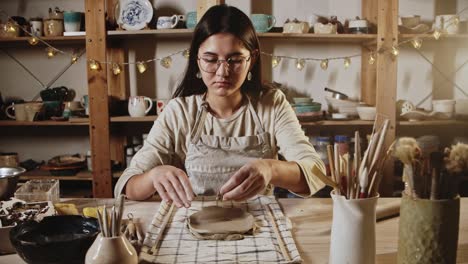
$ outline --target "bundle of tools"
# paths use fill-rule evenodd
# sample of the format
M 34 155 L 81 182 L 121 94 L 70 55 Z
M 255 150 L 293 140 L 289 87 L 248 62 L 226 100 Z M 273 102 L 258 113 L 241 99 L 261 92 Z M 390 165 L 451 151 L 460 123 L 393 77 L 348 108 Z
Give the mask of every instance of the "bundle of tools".
M 443 153 L 438 151 L 429 153 L 424 153 L 414 138 L 403 137 L 398 140 L 393 155 L 403 163 L 403 180 L 405 183 L 405 194 L 413 198 L 429 199 L 433 200 L 444 199 L 451 199 L 458 195 L 458 187 L 460 178 L 463 173 L 468 173 L 468 145 L 460 143 L 454 145 L 450 148 L 446 148 Z
M 378 195 L 378 189 L 382 175 L 382 169 L 387 159 L 390 155 L 393 144 L 389 147 L 387 151 L 384 151 L 384 144 L 390 121 L 386 118 L 378 129 L 375 123 L 369 139 L 369 144 L 362 157 L 361 152 L 361 141 L 359 131 L 355 131 L 354 153 L 341 153 L 338 144 L 330 145 L 327 146 L 327 151 L 331 174 L 331 178 L 324 180 L 325 183 L 333 187 L 336 194 L 342 195 L 349 199 L 354 199 L 372 197 Z M 313 173 L 320 174 L 316 168 Z M 318 177 L 325 179 L 323 174 Z

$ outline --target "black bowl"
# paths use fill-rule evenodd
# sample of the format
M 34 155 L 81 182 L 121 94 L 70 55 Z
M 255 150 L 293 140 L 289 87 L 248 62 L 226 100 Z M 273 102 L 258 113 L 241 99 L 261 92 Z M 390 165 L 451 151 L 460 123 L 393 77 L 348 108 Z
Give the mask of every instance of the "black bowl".
M 45 217 L 41 222 L 31 221 L 25 222 L 14 227 L 10 232 L 10 239 L 17 252 L 23 260 L 29 263 L 84 263 L 85 257 L 87 251 L 94 241 L 99 232 L 99 225 L 97 219 L 74 215 L 65 215 L 61 216 L 53 216 Z

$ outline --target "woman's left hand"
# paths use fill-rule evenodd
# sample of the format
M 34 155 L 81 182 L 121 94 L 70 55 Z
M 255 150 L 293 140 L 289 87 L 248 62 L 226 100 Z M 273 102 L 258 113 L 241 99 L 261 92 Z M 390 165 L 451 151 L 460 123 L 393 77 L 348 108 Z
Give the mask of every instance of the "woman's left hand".
M 223 196 L 223 200 L 233 200 L 237 201 L 249 199 L 265 189 L 266 186 L 270 183 L 272 176 L 272 165 L 266 160 L 258 159 L 260 160 L 255 160 L 248 163 L 243 166 L 235 173 L 231 177 L 221 188 L 219 193 Z

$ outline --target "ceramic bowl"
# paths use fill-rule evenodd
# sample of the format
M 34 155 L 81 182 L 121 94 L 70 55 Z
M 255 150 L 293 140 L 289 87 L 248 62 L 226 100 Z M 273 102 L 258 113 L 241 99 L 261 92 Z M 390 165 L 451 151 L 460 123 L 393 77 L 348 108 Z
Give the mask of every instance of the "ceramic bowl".
M 429 116 L 429 114 L 423 111 L 417 110 L 414 110 L 410 111 L 403 113 L 400 115 L 401 117 L 410 121 L 419 121 L 427 119 Z
M 313 99 L 308 97 L 294 97 L 293 100 L 296 105 L 305 105 L 309 104 L 313 102 Z
M 356 109 L 361 120 L 375 120 L 376 114 L 376 107 L 366 106 L 358 106 Z
M 433 100 L 432 103 L 433 108 L 433 112 L 448 113 L 453 113 L 455 110 L 455 105 L 456 101 L 454 100 Z
M 313 103 L 315 104 L 305 105 L 294 105 L 294 109 L 297 114 L 305 113 L 310 112 L 319 112 L 321 109 L 321 104 L 319 103 Z
M 99 232 L 99 227 L 97 219 L 74 215 L 63 215 L 59 216 L 53 216 L 45 217 L 41 222 L 31 221 L 25 222 L 13 227 L 10 233 L 10 239 L 17 252 L 22 259 L 28 263 L 84 263 L 85 257 L 87 251 L 94 241 Z
M 349 110 L 353 108 L 354 106 L 354 111 L 351 112 L 356 112 L 355 108 L 358 106 L 358 102 L 353 101 L 349 100 L 343 100 L 337 99 L 330 97 L 326 96 L 325 99 L 329 107 L 329 111 L 332 112 L 339 112 L 340 108 L 342 109 L 340 110 Z

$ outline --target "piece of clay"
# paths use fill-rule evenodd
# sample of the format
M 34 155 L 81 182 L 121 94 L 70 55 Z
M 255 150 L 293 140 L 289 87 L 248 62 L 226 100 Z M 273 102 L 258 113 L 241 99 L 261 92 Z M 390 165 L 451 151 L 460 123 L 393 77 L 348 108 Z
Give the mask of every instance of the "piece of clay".
M 255 226 L 255 222 L 254 218 L 251 214 L 240 208 L 225 208 L 217 206 L 211 206 L 207 207 L 203 207 L 202 210 L 193 214 L 188 218 L 187 225 L 190 231 L 196 238 L 201 239 L 224 240 L 236 240 L 243 239 L 243 234 L 250 233 L 252 232 Z

